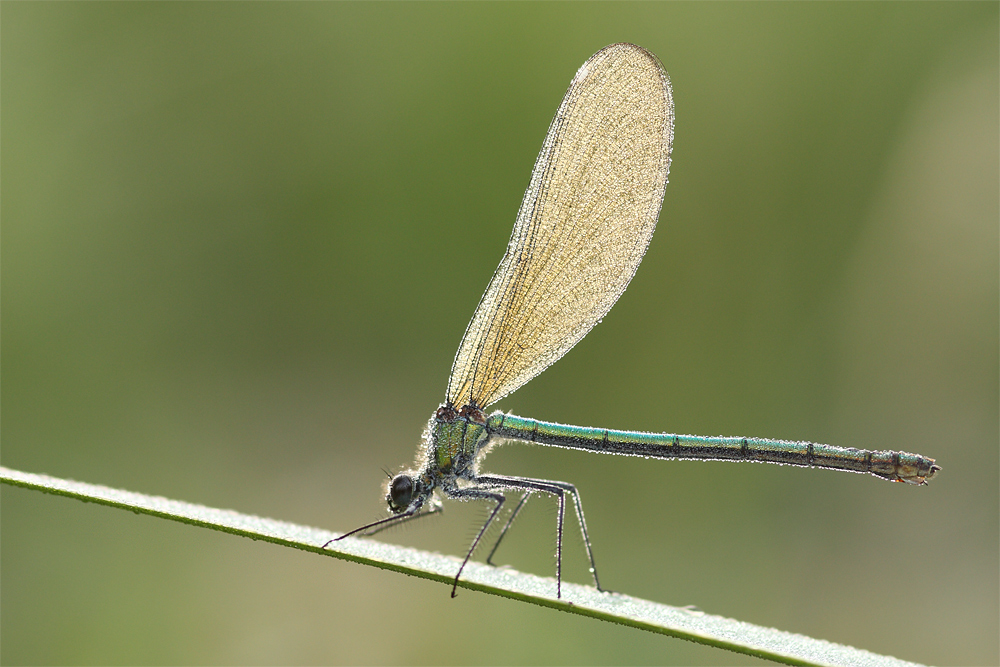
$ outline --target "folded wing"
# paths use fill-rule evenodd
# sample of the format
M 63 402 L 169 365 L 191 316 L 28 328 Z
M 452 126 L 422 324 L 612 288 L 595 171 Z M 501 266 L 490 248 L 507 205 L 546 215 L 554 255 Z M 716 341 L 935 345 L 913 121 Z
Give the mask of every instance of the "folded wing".
M 465 333 L 453 365 L 446 398 L 454 405 L 484 408 L 520 387 L 570 350 L 605 315 L 626 288 L 643 257 L 656 225 L 667 181 L 673 132 L 673 106 L 669 79 L 654 55 L 632 44 L 614 44 L 593 55 L 577 72 L 552 122 L 539 155 L 507 249 Z

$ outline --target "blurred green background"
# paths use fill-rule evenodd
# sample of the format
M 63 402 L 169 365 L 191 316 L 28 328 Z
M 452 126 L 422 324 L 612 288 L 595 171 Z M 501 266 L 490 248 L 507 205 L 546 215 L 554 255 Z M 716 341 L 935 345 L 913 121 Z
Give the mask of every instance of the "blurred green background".
M 527 416 L 584 425 L 704 434 L 755 435 L 918 452 L 939 459 L 944 472 L 926 489 L 885 483 L 872 477 L 762 465 L 634 460 L 529 446 L 502 447 L 487 458 L 487 470 L 573 481 L 582 493 L 603 582 L 615 590 L 933 664 L 998 664 L 998 651 L 998 122 L 998 7 L 997 3 L 803 4 L 249 4 L 3 3 L 0 48 L 2 87 L 2 465 L 345 531 L 384 513 L 382 470 L 410 464 L 427 418 L 442 399 L 454 350 L 503 250 L 549 121 L 578 66 L 612 41 L 633 41 L 658 54 L 672 78 L 677 111 L 673 164 L 658 231 L 630 288 L 601 326 L 551 369 L 496 407 Z M 446 586 L 151 518 L 3 486 L 0 621 L 3 664 L 757 664 L 752 658 L 466 591 L 452 601 Z M 523 571 L 553 574 L 554 508 L 536 499 L 497 558 Z M 486 508 L 450 502 L 444 516 L 389 533 L 385 540 L 461 555 Z M 582 546 L 570 531 L 566 578 L 587 583 Z

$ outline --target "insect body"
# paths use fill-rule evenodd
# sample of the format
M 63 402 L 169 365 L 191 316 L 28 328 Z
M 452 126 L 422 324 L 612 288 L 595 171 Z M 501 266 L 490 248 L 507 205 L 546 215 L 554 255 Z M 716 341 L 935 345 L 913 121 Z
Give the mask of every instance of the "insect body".
M 588 428 L 539 421 L 496 412 L 487 417 L 483 410 L 521 386 L 564 355 L 608 312 L 632 279 L 655 229 L 667 182 L 673 133 L 674 110 L 669 79 L 655 56 L 638 46 L 617 43 L 599 51 L 578 70 L 550 126 L 533 171 L 508 247 L 465 333 L 452 368 L 445 400 L 430 420 L 415 468 L 393 476 L 386 497 L 391 516 L 341 536 L 375 531 L 441 510 L 436 493 L 452 499 L 493 501 L 494 507 L 471 545 L 454 581 L 453 597 L 463 568 L 506 503 L 505 491 L 524 493 L 501 532 L 497 545 L 528 498 L 537 492 L 553 496 L 558 500 L 556 568 L 558 597 L 561 593 L 562 540 L 567 501 L 571 502 L 582 531 L 595 583 L 600 586 L 579 494 L 572 483 L 483 473 L 478 464 L 493 444 L 507 440 L 634 456 L 767 462 L 869 473 L 885 479 L 923 485 L 940 470 L 933 459 L 903 452 L 860 450 L 813 443 L 738 437 L 707 437 Z

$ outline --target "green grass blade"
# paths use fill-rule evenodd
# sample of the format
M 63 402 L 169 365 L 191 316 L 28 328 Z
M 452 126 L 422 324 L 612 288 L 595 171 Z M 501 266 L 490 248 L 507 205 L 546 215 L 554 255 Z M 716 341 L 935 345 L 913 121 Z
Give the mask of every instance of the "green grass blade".
M 466 567 L 460 587 L 532 603 L 793 665 L 899 666 L 915 664 L 849 647 L 684 608 L 673 607 L 616 593 L 600 593 L 594 588 L 563 582 L 561 600 L 555 597 L 555 580 L 471 562 Z M 460 563 L 459 559 L 365 539 L 346 538 L 323 550 L 320 546 L 339 534 L 323 530 L 169 499 L 13 470 L 0 467 L 0 482 L 107 505 L 291 547 L 445 583 L 451 583 Z

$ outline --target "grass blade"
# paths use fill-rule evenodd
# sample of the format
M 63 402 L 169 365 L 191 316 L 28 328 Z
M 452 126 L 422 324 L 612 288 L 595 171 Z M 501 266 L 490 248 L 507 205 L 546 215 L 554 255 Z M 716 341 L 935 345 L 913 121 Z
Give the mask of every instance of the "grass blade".
M 563 598 L 555 598 L 555 580 L 470 561 L 458 586 L 688 640 L 783 663 L 797 665 L 901 666 L 915 664 L 862 650 L 684 608 L 673 607 L 616 593 L 600 593 L 594 588 L 563 582 Z M 0 467 L 0 482 L 120 508 L 360 563 L 440 582 L 451 583 L 461 561 L 457 558 L 382 543 L 368 539 L 347 538 L 323 550 L 320 546 L 339 534 L 323 530 L 260 517 L 96 485 L 17 471 Z

